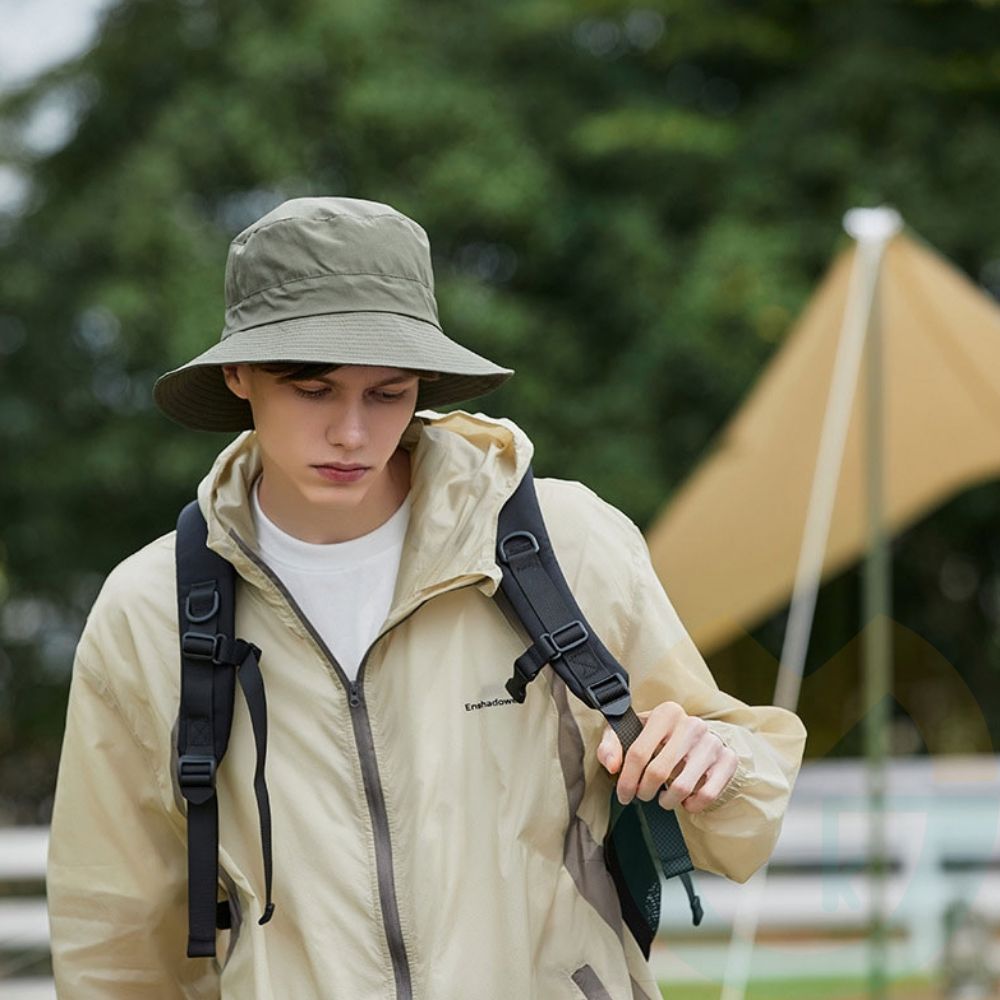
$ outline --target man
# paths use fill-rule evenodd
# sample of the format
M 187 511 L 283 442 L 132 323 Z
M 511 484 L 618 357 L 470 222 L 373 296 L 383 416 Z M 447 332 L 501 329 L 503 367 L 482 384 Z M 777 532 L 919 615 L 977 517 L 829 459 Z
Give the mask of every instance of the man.
M 482 395 L 512 375 L 445 337 L 438 324 L 427 240 L 422 228 L 386 205 L 339 197 L 287 201 L 234 239 L 228 260 L 226 326 L 220 344 L 157 381 L 156 401 L 171 417 L 192 428 L 243 431 L 218 457 L 197 491 L 211 549 L 233 564 L 238 575 L 236 634 L 263 650 L 274 861 L 273 920 L 253 793 L 254 732 L 238 700 L 227 757 L 218 772 L 220 895 L 228 898 L 234 927 L 219 933 L 219 959 L 184 957 L 187 928 L 186 806 L 175 779 L 179 682 L 173 532 L 151 543 L 113 570 L 93 608 L 77 651 L 53 820 L 48 883 L 55 977 L 61 997 L 405 1000 L 657 997 L 657 986 L 623 918 L 601 851 L 615 778 L 620 801 L 640 797 L 676 811 L 694 864 L 743 881 L 767 859 L 803 752 L 804 731 L 794 715 L 772 707 L 751 708 L 719 691 L 655 576 L 642 535 L 631 521 L 578 482 L 537 480 L 539 502 L 567 581 L 596 632 L 628 670 L 644 730 L 623 761 L 617 738 L 547 670 L 517 706 L 502 687 L 526 642 L 491 600 L 502 574 L 495 560 L 497 515 L 524 475 L 534 450 L 526 434 L 508 419 L 428 409 Z

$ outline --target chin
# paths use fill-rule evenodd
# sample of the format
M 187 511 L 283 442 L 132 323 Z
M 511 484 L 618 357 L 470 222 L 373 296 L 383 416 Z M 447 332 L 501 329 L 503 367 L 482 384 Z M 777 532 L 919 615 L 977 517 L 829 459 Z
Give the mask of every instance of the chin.
M 363 484 L 357 483 L 320 482 L 319 484 L 311 484 L 306 488 L 302 490 L 302 494 L 308 502 L 316 504 L 336 504 L 346 502 L 352 505 L 358 504 L 369 490 L 358 488 Z

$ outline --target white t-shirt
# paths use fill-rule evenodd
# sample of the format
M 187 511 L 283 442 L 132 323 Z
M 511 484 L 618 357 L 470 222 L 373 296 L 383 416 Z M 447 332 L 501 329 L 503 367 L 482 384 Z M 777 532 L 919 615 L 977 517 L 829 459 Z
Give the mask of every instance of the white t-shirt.
M 396 512 L 378 528 L 360 537 L 339 543 L 320 544 L 307 542 L 286 533 L 267 518 L 260 505 L 258 494 L 260 477 L 251 490 L 252 508 L 260 552 L 264 560 L 276 573 L 329 648 L 350 680 L 355 681 L 362 658 L 383 625 L 390 609 L 411 509 L 409 493 Z

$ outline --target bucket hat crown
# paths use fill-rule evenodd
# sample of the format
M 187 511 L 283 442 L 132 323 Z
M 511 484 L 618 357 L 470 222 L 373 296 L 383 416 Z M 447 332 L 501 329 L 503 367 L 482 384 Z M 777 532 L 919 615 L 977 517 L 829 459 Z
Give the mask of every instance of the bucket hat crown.
M 229 246 L 225 282 L 225 323 L 219 343 L 182 366 L 159 377 L 153 391 L 155 402 L 170 418 L 195 429 L 230 431 L 254 427 L 249 404 L 232 393 L 223 379 L 222 364 L 288 362 L 384 366 L 439 373 L 435 380 L 420 380 L 417 409 L 463 401 L 492 391 L 513 374 L 451 340 L 443 332 L 438 318 L 429 241 L 422 226 L 383 203 L 340 197 L 318 197 L 287 200 L 237 235 Z

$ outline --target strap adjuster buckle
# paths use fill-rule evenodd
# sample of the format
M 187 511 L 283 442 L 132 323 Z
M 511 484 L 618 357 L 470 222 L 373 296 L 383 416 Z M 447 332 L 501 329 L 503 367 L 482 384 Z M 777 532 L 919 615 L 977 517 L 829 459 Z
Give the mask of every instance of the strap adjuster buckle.
M 593 685 L 586 686 L 586 691 L 594 707 L 601 711 L 606 716 L 620 716 L 628 709 L 631 703 L 631 698 L 628 686 L 619 674 L 614 673 Z
M 216 634 L 194 631 L 188 631 L 183 634 L 181 642 L 183 654 L 193 659 L 206 660 L 218 663 L 220 654 L 221 644 L 224 637 L 220 634 Z
M 590 637 L 588 631 L 581 621 L 577 619 L 548 633 L 543 633 L 541 638 L 549 648 L 549 659 L 555 659 L 587 642 Z M 576 634 L 563 643 L 559 637 L 574 629 L 578 629 Z
M 217 764 L 214 757 L 201 754 L 186 754 L 180 757 L 177 768 L 178 784 L 185 798 L 191 801 L 204 801 L 211 796 L 211 791 L 214 790 Z

